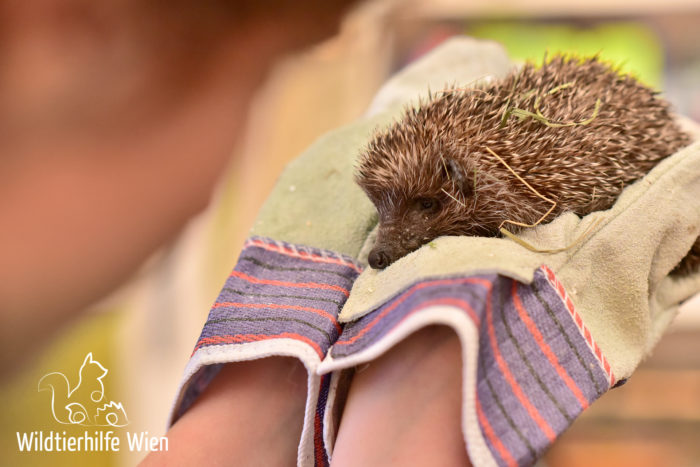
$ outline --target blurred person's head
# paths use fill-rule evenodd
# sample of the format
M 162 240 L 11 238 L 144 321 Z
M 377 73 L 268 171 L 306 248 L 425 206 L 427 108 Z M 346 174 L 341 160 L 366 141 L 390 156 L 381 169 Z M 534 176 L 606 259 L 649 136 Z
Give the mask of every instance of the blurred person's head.
M 329 36 L 337 29 L 341 15 L 351 0 L 262 1 L 186 0 L 36 0 L 9 0 L 0 4 L 0 240 L 0 340 L 3 346 L 0 368 L 7 368 L 17 349 L 26 349 L 29 343 L 45 336 L 73 313 L 104 295 L 126 278 L 151 252 L 174 236 L 188 218 L 202 209 L 241 129 L 252 94 L 273 62 L 280 55 Z

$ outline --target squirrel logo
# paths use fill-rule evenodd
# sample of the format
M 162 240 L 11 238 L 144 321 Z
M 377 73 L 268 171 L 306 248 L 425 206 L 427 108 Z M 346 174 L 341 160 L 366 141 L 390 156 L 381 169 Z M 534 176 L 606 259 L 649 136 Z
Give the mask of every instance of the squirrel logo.
M 51 408 L 54 419 L 61 424 L 74 424 L 84 426 L 102 426 L 123 427 L 129 423 L 126 413 L 121 402 L 106 401 L 104 395 L 104 385 L 102 380 L 108 372 L 106 368 L 93 358 L 92 353 L 88 353 L 80 367 L 78 383 L 72 389 L 68 380 L 64 374 L 59 372 L 48 373 L 39 380 L 38 391 L 51 391 Z

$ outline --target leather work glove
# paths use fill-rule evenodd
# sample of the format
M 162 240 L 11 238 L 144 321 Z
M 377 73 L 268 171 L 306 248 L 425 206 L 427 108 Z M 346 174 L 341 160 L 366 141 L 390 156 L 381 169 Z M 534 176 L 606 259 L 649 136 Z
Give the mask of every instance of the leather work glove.
M 645 178 L 626 189 L 612 209 L 581 218 L 570 214 L 518 234 L 535 252 L 508 238 L 440 237 L 379 272 L 365 267 L 377 218 L 374 207 L 353 180 L 353 163 L 375 129 L 401 114 L 402 107 L 450 82 L 474 87 L 478 81 L 504 75 L 511 68 L 504 50 L 495 44 L 464 38 L 450 41 L 396 75 L 380 91 L 365 118 L 322 137 L 287 168 L 263 207 L 234 269 L 210 313 L 185 372 L 171 422 L 184 413 L 224 363 L 281 355 L 298 357 L 309 371 L 306 415 L 298 453 L 298 465 L 327 464 L 332 452 L 337 401 L 342 371 L 378 357 L 416 330 L 436 323 L 452 327 L 460 338 L 463 361 L 462 430 L 473 465 L 530 465 L 595 399 L 629 376 L 662 335 L 682 301 L 700 290 L 700 275 L 668 276 L 700 234 L 700 145 L 694 144 L 663 161 Z

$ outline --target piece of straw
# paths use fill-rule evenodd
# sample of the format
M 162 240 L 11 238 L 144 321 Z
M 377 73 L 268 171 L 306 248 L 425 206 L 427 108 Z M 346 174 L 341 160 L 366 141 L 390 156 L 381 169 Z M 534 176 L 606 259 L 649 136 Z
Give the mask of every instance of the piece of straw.
M 554 210 L 557 204 L 556 201 L 550 199 L 541 194 L 511 168 L 501 157 L 488 147 L 485 149 L 492 154 L 503 165 L 521 182 L 538 197 L 552 204 L 552 207 L 539 219 L 533 224 L 527 224 L 509 220 L 504 220 L 499 227 L 499 231 L 504 235 L 530 251 L 550 254 L 565 251 L 573 247 L 585 239 L 588 235 L 604 218 L 599 218 L 594 222 L 577 238 L 571 243 L 563 248 L 551 249 L 541 249 L 536 247 L 512 233 L 503 227 L 506 223 L 528 228 L 537 226 Z
M 555 128 L 568 127 L 582 125 L 587 125 L 597 118 L 601 106 L 601 102 L 600 98 L 597 99 L 591 117 L 578 122 L 555 122 L 543 115 L 539 108 L 542 96 L 537 96 L 533 105 L 535 112 L 531 112 L 527 110 L 515 107 L 509 108 L 514 89 L 513 89 L 506 102 L 504 112 L 500 124 L 501 129 L 509 117 L 514 115 L 520 119 L 531 118 L 549 127 Z M 551 89 L 544 94 L 547 95 L 552 95 L 564 89 L 574 86 L 575 82 L 566 82 Z M 530 97 L 536 90 L 530 90 L 521 98 L 525 100 Z M 517 76 L 512 87 L 514 88 L 517 81 Z
M 502 229 L 504 224 L 508 223 L 512 225 L 516 225 L 522 227 L 534 227 L 538 225 L 554 210 L 557 205 L 556 201 L 550 199 L 541 194 L 511 168 L 501 157 L 488 147 L 485 149 L 492 154 L 502 164 L 523 184 L 538 197 L 547 202 L 552 204 L 551 208 L 538 220 L 533 224 L 526 224 L 509 220 L 504 220 L 498 228 Z
M 447 191 L 443 188 L 440 190 L 443 192 L 449 197 L 455 201 L 463 207 L 466 207 L 466 205 L 461 201 Z
M 602 222 L 603 218 L 600 218 L 595 221 L 578 237 L 571 243 L 565 247 L 554 249 L 544 249 L 538 248 L 507 230 L 504 228 L 499 229 L 501 233 L 525 248 L 533 252 L 550 254 L 557 253 L 568 250 L 583 241 L 588 236 L 590 232 Z

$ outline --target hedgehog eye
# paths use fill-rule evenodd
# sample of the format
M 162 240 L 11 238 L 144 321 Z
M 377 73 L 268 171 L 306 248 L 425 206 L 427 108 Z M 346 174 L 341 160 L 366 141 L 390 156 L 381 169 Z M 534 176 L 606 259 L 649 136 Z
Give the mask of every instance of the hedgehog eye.
M 420 198 L 415 201 L 415 204 L 418 209 L 422 211 L 431 213 L 435 212 L 439 209 L 440 205 L 439 200 L 432 198 L 427 197 L 423 198 Z

